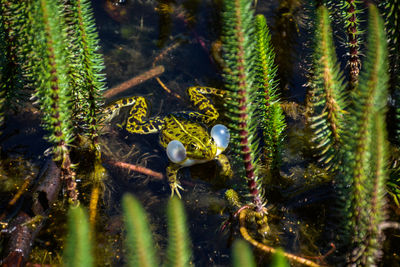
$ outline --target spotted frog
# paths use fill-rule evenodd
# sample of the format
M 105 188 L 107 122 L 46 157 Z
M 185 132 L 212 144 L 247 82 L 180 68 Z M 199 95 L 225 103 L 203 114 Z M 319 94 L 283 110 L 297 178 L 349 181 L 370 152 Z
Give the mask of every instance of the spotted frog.
M 213 124 L 219 116 L 218 112 L 207 97 L 205 95 L 210 94 L 224 97 L 225 91 L 209 87 L 191 87 L 187 89 L 192 104 L 200 111 L 184 111 L 171 113 L 165 116 L 159 116 L 147 118 L 148 107 L 144 97 L 138 96 L 124 98 L 115 102 L 107 108 L 106 113 L 115 115 L 123 106 L 132 106 L 126 124 L 126 130 L 131 133 L 138 134 L 146 134 L 159 133 L 159 141 L 161 146 L 165 148 L 169 159 L 170 163 L 166 171 L 171 190 L 171 198 L 175 193 L 181 198 L 179 190 L 183 190 L 177 177 L 178 172 L 181 168 L 213 160 L 217 160 L 221 166 L 221 175 L 230 177 L 232 173 L 229 161 L 222 153 L 227 147 L 229 142 L 229 131 L 225 126 L 220 124 L 214 125 L 209 133 L 206 127 Z

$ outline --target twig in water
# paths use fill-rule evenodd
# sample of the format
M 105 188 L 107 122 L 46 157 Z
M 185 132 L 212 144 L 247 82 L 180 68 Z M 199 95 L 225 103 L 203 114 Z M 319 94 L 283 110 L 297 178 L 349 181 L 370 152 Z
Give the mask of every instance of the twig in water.
M 118 85 L 110 89 L 103 94 L 104 99 L 105 98 L 110 98 L 132 87 L 142 83 L 146 81 L 163 73 L 165 70 L 164 66 L 161 65 L 157 66 L 153 66 L 153 68 L 137 76 L 133 77 L 133 78 Z
M 123 162 L 119 162 L 108 160 L 107 163 L 117 167 L 123 168 L 134 171 L 154 177 L 158 179 L 163 179 L 163 174 L 144 167 Z

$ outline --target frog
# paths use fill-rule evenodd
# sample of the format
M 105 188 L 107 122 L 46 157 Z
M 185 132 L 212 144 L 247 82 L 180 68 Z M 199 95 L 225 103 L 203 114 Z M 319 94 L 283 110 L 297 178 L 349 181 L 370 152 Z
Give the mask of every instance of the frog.
M 208 129 L 219 117 L 219 112 L 205 95 L 215 95 L 221 97 L 226 96 L 226 91 L 211 87 L 193 86 L 186 89 L 192 104 L 199 111 L 182 111 L 172 112 L 164 116 L 158 116 L 148 117 L 148 106 L 145 97 L 141 96 L 134 96 L 120 99 L 112 104 L 106 109 L 105 113 L 113 116 L 117 115 L 120 109 L 127 106 L 131 106 L 124 128 L 130 133 L 135 134 L 159 134 L 159 143 L 165 150 L 169 160 L 169 164 L 166 169 L 166 173 L 171 191 L 171 199 L 175 194 L 181 199 L 180 190 L 184 190 L 178 178 L 178 171 L 182 168 L 215 160 L 218 162 L 221 167 L 220 175 L 224 177 L 232 177 L 233 173 L 227 156 L 223 153 L 228 146 L 230 136 L 228 128 L 221 124 L 215 124 L 209 133 Z

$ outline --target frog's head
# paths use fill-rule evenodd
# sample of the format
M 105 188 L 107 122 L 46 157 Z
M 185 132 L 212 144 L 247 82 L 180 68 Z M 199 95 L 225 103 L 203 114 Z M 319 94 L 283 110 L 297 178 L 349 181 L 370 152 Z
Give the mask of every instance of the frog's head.
M 194 123 L 191 125 L 187 124 L 185 128 L 187 134 L 182 136 L 180 135 L 176 136 L 177 138 L 170 141 L 167 146 L 167 153 L 168 157 L 172 162 L 181 163 L 187 159 L 196 160 L 202 160 L 206 161 L 211 160 L 224 151 L 228 145 L 229 141 L 229 131 L 224 125 L 215 125 L 209 134 L 205 128 L 198 124 Z

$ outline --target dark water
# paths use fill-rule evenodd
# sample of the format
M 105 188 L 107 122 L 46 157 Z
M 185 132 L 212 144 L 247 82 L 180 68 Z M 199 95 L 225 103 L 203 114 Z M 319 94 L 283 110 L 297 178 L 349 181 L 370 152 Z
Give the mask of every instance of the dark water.
M 161 1 L 127 1 L 126 5 L 120 6 L 115 13 L 103 5 L 96 4 L 94 9 L 106 65 L 108 86 L 112 87 L 151 68 L 154 60 L 158 55 L 173 45 L 179 43 L 177 47 L 166 54 L 164 58 L 156 63 L 164 65 L 165 71 L 160 77 L 166 86 L 181 97 L 181 100 L 166 92 L 154 78 L 130 89 L 116 97 L 135 95 L 145 95 L 151 106 L 150 115 L 166 114 L 172 111 L 189 110 L 191 106 L 186 94 L 186 87 L 197 85 L 219 87 L 223 85 L 221 70 L 212 55 L 211 46 L 218 40 L 220 33 L 220 3 L 216 1 L 195 1 L 177 2 L 172 5 L 175 12 L 168 14 L 158 12 Z M 306 169 L 307 162 L 297 148 L 286 147 L 282 175 L 290 178 L 282 178 L 286 184 L 285 190 L 274 188 L 269 189 L 272 211 L 271 228 L 275 232 L 270 235 L 271 244 L 281 246 L 287 251 L 315 255 L 329 249 L 329 245 L 321 241 L 321 248 L 316 247 L 320 239 L 321 225 L 324 224 L 325 201 L 329 200 L 329 185 L 322 188 L 322 194 L 318 188 L 327 181 L 310 176 L 306 182 L 302 177 Z M 212 163 L 180 170 L 180 179 L 184 187 L 183 198 L 188 218 L 194 255 L 193 262 L 198 266 L 225 266 L 230 264 L 230 245 L 232 240 L 239 237 L 237 224 L 233 224 L 232 231 L 220 232 L 221 225 L 228 217 L 228 212 L 223 208 L 227 205 L 223 196 L 225 189 L 238 184 L 238 177 L 226 183 L 215 181 L 217 165 Z M 166 181 L 159 181 L 149 178 L 138 177 L 135 173 L 112 173 L 112 198 L 117 214 L 119 209 L 118 199 L 126 192 L 131 192 L 143 202 L 153 223 L 153 231 L 163 234 L 165 230 L 165 203 L 169 196 L 169 189 Z M 146 166 L 163 173 L 167 165 L 164 151 L 158 146 L 158 135 L 132 135 L 122 130 L 112 138 L 117 138 L 129 146 L 134 146 L 138 154 L 125 160 L 130 163 L 142 155 L 151 156 Z M 287 77 L 281 93 L 288 100 L 303 101 L 305 96 L 304 81 L 300 71 L 300 57 L 293 56 L 294 60 L 286 63 L 280 74 Z M 264 14 L 271 23 L 281 19 L 277 4 L 258 2 L 257 11 Z M 292 45 L 288 48 L 281 47 L 287 55 L 293 55 L 305 48 L 292 41 L 281 42 Z M 291 121 L 292 127 L 288 132 L 295 140 L 298 130 L 302 131 L 303 125 L 300 118 Z M 166 240 L 156 238 L 161 247 L 165 248 Z M 302 34 L 296 31 L 295 40 Z M 110 149 L 118 150 L 118 143 Z M 279 41 L 280 36 L 275 34 L 275 40 Z M 289 203 L 276 203 L 282 200 Z M 234 157 L 228 150 L 228 156 Z M 316 218 L 315 213 L 322 215 Z M 260 260 L 267 257 L 261 255 Z
M 110 102 L 123 96 L 144 95 L 150 105 L 149 116 L 166 114 L 176 111 L 192 110 L 185 88 L 197 85 L 223 88 L 221 70 L 212 54 L 212 44 L 218 41 L 220 34 L 220 23 L 221 1 L 203 0 L 176 1 L 128 0 L 121 6 L 107 5 L 107 1 L 92 1 L 95 18 L 100 38 L 101 51 L 104 55 L 108 89 L 115 86 L 152 68 L 156 58 L 172 46 L 176 46 L 155 63 L 163 66 L 166 70 L 158 77 L 174 94 L 167 93 L 154 78 L 133 87 L 106 101 Z M 291 104 L 293 110 L 286 113 L 288 125 L 282 159 L 281 177 L 271 181 L 271 187 L 266 189 L 270 214 L 271 235 L 267 238 L 269 244 L 297 255 L 312 256 L 322 255 L 328 251 L 336 233 L 331 230 L 336 222 L 330 206 L 333 200 L 331 177 L 313 164 L 314 160 L 308 148 L 309 136 L 304 128 L 304 121 L 302 105 L 305 98 L 305 63 L 309 51 L 307 44 L 308 33 L 306 12 L 294 1 L 257 1 L 257 12 L 265 15 L 270 27 L 279 65 L 280 92 L 283 100 Z M 229 266 L 231 259 L 230 252 L 232 240 L 240 238 L 237 222 L 233 222 L 231 228 L 222 232 L 220 227 L 230 216 L 224 194 L 227 188 L 236 187 L 241 177 L 235 177 L 230 181 L 221 181 L 218 175 L 218 166 L 213 162 L 179 170 L 179 175 L 183 188 L 182 197 L 186 210 L 193 253 L 193 263 L 197 266 Z M 105 190 L 101 205 L 101 215 L 98 222 L 97 253 L 99 264 L 117 266 L 124 262 L 124 251 L 122 245 L 123 225 L 121 217 L 121 197 L 126 193 L 132 193 L 140 200 L 148 213 L 154 238 L 161 261 L 165 259 L 166 237 L 166 204 L 170 196 L 170 191 L 167 181 L 105 165 L 110 177 L 105 182 Z M 116 126 L 124 121 L 128 109 L 114 120 L 101 138 L 105 156 L 114 160 L 140 165 L 164 174 L 168 163 L 164 150 L 158 145 L 158 135 L 133 135 Z M 2 148 L 11 159 L 15 155 L 14 165 L 22 154 L 32 166 L 24 169 L 36 174 L 44 158 L 42 153 L 48 145 L 41 137 L 45 133 L 38 127 L 40 120 L 28 113 L 13 115 L 15 119 L 3 133 Z M 53 218 L 58 216 L 37 239 L 31 260 L 36 263 L 43 259 L 46 250 L 52 253 L 45 262 L 56 263 L 60 252 L 53 248 L 61 248 L 64 230 L 64 209 L 60 202 L 53 214 Z M 393 238 L 384 245 L 395 254 L 387 253 L 385 260 L 392 266 L 397 258 Z M 260 267 L 266 265 L 270 256 L 256 253 Z M 83 177 L 81 185 L 83 198 L 87 197 L 90 191 L 86 192 Z M 159 11 L 168 3 L 172 6 L 172 12 Z M 222 110 L 221 100 L 213 99 L 217 107 Z M 230 158 L 235 157 L 229 149 L 226 153 Z M 226 121 L 222 115 L 220 122 Z

